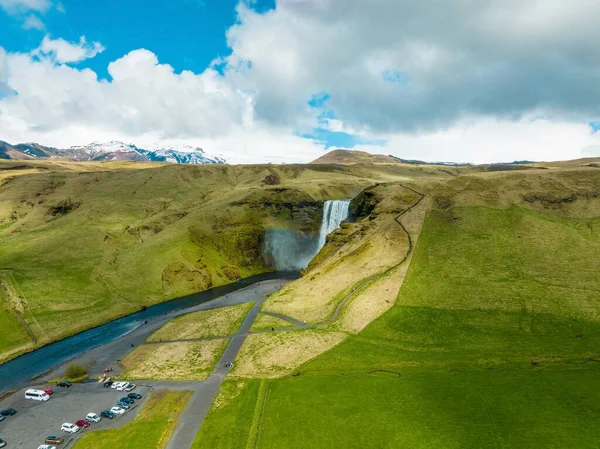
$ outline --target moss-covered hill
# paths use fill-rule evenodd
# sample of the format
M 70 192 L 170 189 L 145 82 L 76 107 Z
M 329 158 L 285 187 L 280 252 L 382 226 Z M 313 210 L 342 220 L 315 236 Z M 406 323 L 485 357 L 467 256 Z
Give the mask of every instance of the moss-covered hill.
M 178 166 L 162 164 L 37 162 L 1 161 L 0 166 L 0 282 L 2 298 L 0 326 L 4 331 L 0 346 L 0 361 L 33 347 L 135 311 L 144 306 L 227 283 L 272 269 L 262 251 L 265 230 L 276 228 L 292 229 L 307 234 L 318 232 L 324 199 L 353 197 L 368 185 L 419 176 L 443 177 L 448 175 L 435 169 L 415 172 L 403 167 L 251 166 Z

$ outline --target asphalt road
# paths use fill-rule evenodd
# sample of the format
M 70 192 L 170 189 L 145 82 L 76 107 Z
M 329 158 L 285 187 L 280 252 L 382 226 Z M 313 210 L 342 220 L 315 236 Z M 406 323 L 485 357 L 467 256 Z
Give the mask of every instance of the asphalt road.
M 187 408 L 180 417 L 178 426 L 165 449 L 186 449 L 190 448 L 227 374 L 231 368 L 224 367 L 226 363 L 234 361 L 258 314 L 263 303 L 269 294 L 280 289 L 284 284 L 279 280 L 272 281 L 265 281 L 258 286 L 254 286 L 254 291 L 258 291 L 258 297 L 255 304 L 246 316 L 237 333 L 234 335 L 212 373 L 206 381 L 198 384 Z

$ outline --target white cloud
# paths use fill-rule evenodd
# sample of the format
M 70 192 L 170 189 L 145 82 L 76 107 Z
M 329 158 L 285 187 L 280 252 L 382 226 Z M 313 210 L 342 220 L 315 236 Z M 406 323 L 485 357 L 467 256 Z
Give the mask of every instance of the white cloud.
M 106 49 L 98 42 L 88 43 L 83 35 L 78 42 L 70 42 L 61 38 L 53 39 L 47 34 L 41 44 L 34 52 L 35 56 L 50 57 L 59 64 L 80 62 L 86 59 L 93 58 L 98 54 Z
M 600 133 L 593 134 L 585 122 L 600 120 L 600 48 L 595 43 L 600 37 L 595 18 L 600 15 L 600 2 L 577 0 L 567 3 L 556 0 L 501 0 L 452 2 L 393 0 L 278 0 L 277 8 L 260 15 L 250 8 L 251 0 L 239 3 L 239 21 L 226 34 L 233 53 L 199 73 L 177 72 L 149 50 L 137 49 L 108 64 L 109 80 L 99 80 L 96 72 L 67 65 L 93 57 L 104 48 L 99 43 L 69 42 L 47 36 L 34 54 L 0 54 L 0 88 L 10 85 L 19 95 L 0 98 L 0 139 L 16 142 L 35 140 L 60 147 L 96 140 L 118 139 L 137 143 L 146 140 L 167 140 L 198 145 L 213 153 L 223 153 L 235 162 L 283 161 L 296 162 L 316 158 L 325 151 L 321 145 L 296 135 L 317 126 L 388 142 L 386 146 L 363 146 L 359 149 L 424 160 L 452 160 L 476 162 L 575 158 L 600 153 Z M 328 115 L 317 120 L 320 111 L 309 107 L 306 101 L 319 93 L 329 92 Z M 224 77 L 216 69 L 225 62 Z M 2 58 L 7 68 L 2 76 Z
M 455 2 L 394 0 L 363 1 L 279 0 L 277 9 L 260 15 L 243 3 L 238 7 L 240 21 L 227 32 L 233 54 L 230 59 L 233 67 L 241 60 L 251 62 L 252 67 L 243 78 L 247 86 L 257 92 L 254 103 L 257 118 L 276 124 L 291 124 L 306 117 L 305 102 L 316 92 L 325 91 L 331 93 L 330 105 L 343 122 L 356 128 L 366 127 L 379 132 L 410 132 L 441 129 L 473 115 L 518 119 L 536 110 L 543 110 L 546 116 L 559 119 L 582 120 L 600 116 L 600 48 L 595 43 L 600 37 L 597 19 L 600 15 L 600 2 L 581 0 L 566 2 L 555 0 L 500 0 Z M 406 75 L 407 83 L 386 82 L 383 75 L 387 70 Z
M 47 11 L 51 8 L 52 4 L 51 0 L 0 0 L 0 8 L 4 9 L 7 13 L 12 14 L 16 14 L 26 12 L 31 10 L 43 13 Z
M 22 26 L 24 30 L 34 29 L 38 30 L 42 30 L 46 29 L 44 24 L 39 17 L 33 14 L 27 16 Z
M 575 159 L 595 155 L 600 156 L 600 151 L 594 152 L 594 148 L 600 148 L 600 133 L 593 133 L 588 125 L 564 121 L 532 120 L 523 120 L 515 121 L 492 119 L 480 119 L 476 121 L 463 121 L 447 129 L 431 132 L 412 134 L 394 134 L 386 136 L 389 140 L 385 147 L 356 147 L 366 151 L 390 154 L 406 159 L 417 159 L 429 161 L 449 161 L 478 163 L 507 162 L 518 160 L 550 161 Z

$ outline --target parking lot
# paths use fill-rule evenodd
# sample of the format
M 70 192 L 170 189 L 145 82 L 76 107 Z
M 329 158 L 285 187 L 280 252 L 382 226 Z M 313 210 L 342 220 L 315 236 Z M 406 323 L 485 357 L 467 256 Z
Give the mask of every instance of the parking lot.
M 17 410 L 17 415 L 7 416 L 5 420 L 0 423 L 0 437 L 7 442 L 6 449 L 15 448 L 35 448 L 44 443 L 45 438 L 51 435 L 64 437 L 65 443 L 60 447 L 65 447 L 67 443 L 73 436 L 77 437 L 90 431 L 98 429 L 106 429 L 122 425 L 135 417 L 140 409 L 139 405 L 143 402 L 150 387 L 139 385 L 133 392 L 141 394 L 143 399 L 137 400 L 133 406 L 117 419 L 111 419 L 102 418 L 101 423 L 91 424 L 89 428 L 82 429 L 75 435 L 60 431 L 61 425 L 66 422 L 73 423 L 80 419 L 84 419 L 88 413 L 92 412 L 100 415 L 100 411 L 114 407 L 120 398 L 127 395 L 127 392 L 103 387 L 102 383 L 87 383 L 83 384 L 74 384 L 68 388 L 63 388 L 52 385 L 33 385 L 29 388 L 52 388 L 54 392 L 49 401 L 45 402 L 24 399 L 25 388 L 0 402 L 0 409 L 13 408 Z

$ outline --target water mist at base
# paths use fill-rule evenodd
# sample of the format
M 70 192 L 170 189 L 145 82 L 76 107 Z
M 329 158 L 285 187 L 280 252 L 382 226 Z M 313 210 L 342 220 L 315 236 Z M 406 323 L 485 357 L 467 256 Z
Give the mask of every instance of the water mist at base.
M 278 271 L 296 271 L 307 267 L 310 262 L 318 253 L 325 244 L 327 235 L 339 228 L 342 222 L 348 218 L 350 200 L 333 200 L 324 202 L 323 216 L 319 236 L 309 235 L 293 230 L 279 229 L 268 230 L 265 234 L 264 254 L 271 265 Z

